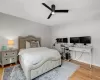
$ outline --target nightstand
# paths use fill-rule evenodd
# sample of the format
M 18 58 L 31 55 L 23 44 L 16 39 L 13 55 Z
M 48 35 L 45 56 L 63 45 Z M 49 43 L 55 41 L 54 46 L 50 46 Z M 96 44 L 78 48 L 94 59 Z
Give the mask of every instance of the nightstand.
M 1 64 L 3 68 L 4 66 L 4 65 L 13 63 L 17 63 L 17 59 L 18 49 L 16 49 L 12 50 L 0 51 L 0 66 Z

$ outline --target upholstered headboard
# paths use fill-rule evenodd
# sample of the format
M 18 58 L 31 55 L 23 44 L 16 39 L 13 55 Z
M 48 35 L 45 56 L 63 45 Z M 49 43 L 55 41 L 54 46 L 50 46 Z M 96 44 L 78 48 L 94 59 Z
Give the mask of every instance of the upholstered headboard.
M 41 45 L 41 39 L 31 35 L 27 35 L 29 36 L 26 36 L 22 37 L 24 36 L 19 36 L 18 41 L 18 47 L 19 51 L 21 49 L 26 49 L 26 41 L 30 42 L 33 41 L 39 41 L 40 47 Z

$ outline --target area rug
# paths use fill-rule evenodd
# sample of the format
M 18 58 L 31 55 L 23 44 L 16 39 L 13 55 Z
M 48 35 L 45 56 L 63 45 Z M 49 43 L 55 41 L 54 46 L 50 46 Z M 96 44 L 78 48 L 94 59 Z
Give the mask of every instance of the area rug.
M 63 62 L 61 67 L 58 67 L 48 72 L 47 73 L 40 76 L 35 79 L 32 80 L 68 80 L 68 79 L 79 67 L 80 66 L 69 62 L 64 61 L 66 62 Z M 6 68 L 4 69 L 3 80 L 26 80 L 26 78 L 22 69 L 20 65 L 15 65 L 17 66 Z

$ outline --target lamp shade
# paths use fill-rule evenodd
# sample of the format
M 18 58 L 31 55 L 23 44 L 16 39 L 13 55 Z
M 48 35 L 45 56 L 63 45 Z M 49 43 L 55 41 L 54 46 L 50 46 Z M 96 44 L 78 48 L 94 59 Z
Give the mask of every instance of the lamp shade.
M 12 40 L 8 40 L 8 45 L 13 45 L 14 43 L 14 41 Z

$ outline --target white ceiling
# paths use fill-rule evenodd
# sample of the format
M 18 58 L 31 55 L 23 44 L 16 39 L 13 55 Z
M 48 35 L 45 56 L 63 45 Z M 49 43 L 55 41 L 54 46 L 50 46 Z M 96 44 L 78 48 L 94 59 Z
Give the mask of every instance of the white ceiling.
M 77 21 L 86 20 L 96 19 L 100 19 L 100 0 L 0 0 L 0 12 L 8 14 L 19 17 L 33 21 L 44 24 L 51 26 L 65 24 Z M 43 3 L 44 2 L 50 6 L 53 4 L 55 4 L 57 9 L 69 9 L 69 13 L 58 13 L 54 15 L 49 19 L 47 19 L 47 18 L 50 13 L 50 11 L 40 3 Z

